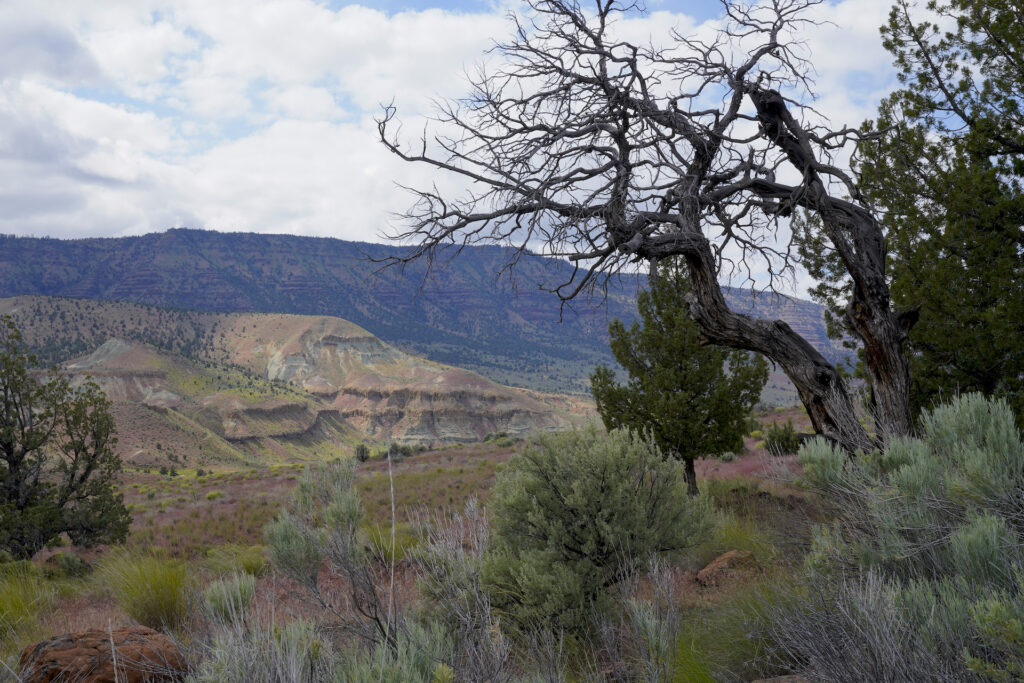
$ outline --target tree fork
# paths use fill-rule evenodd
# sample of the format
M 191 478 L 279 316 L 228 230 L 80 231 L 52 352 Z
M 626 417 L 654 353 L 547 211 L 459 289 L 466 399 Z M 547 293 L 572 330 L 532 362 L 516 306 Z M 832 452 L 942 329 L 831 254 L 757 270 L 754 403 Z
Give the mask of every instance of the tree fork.
M 779 365 L 794 384 L 806 409 L 816 432 L 834 441 L 850 452 L 871 449 L 872 440 L 857 418 L 853 402 L 836 368 L 784 321 L 757 319 L 733 312 L 729 309 L 716 278 L 710 249 L 705 241 L 702 248 L 692 248 L 685 253 L 693 287 L 690 303 L 691 315 L 710 342 L 761 353 Z

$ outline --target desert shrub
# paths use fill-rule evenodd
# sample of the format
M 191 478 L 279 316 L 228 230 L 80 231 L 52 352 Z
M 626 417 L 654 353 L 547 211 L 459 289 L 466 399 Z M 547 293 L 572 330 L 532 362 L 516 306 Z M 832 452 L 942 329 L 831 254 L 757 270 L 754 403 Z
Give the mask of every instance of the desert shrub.
M 749 436 L 753 436 L 753 431 L 759 431 L 762 426 L 760 420 L 756 417 L 751 415 L 746 418 L 745 425 L 745 431 Z
M 185 566 L 182 562 L 162 559 L 150 556 L 137 556 L 122 552 L 108 557 L 99 568 L 98 577 L 102 585 L 109 589 L 114 599 L 132 619 L 147 627 L 170 629 L 180 626 L 188 615 L 190 585 Z
M 288 506 L 264 531 L 272 563 L 280 571 L 304 587 L 317 603 L 335 618 L 338 626 L 368 643 L 386 642 L 394 648 L 402 615 L 397 595 L 390 595 L 381 574 L 390 558 L 375 557 L 363 528 L 363 508 L 354 484 L 355 463 L 351 460 L 309 466 L 299 479 Z M 343 579 L 346 590 L 344 597 L 330 586 L 321 587 L 318 576 L 325 561 L 329 571 Z
M 364 443 L 360 443 L 355 447 L 354 452 L 355 458 L 360 462 L 366 462 L 370 457 L 370 450 L 368 446 Z
M 210 501 L 219 499 L 224 496 L 224 492 L 219 490 L 210 490 L 205 495 L 205 499 Z
M 448 651 L 449 644 L 438 625 L 429 621 L 423 624 L 413 621 L 406 621 L 400 626 L 399 633 L 392 648 L 381 645 L 373 648 L 350 648 L 335 660 L 335 680 L 353 683 L 441 683 L 446 682 L 447 667 L 442 663 L 450 658 Z
M 784 424 L 780 423 L 768 425 L 764 431 L 764 448 L 771 454 L 777 456 L 788 455 L 796 453 L 800 447 L 800 436 L 795 430 L 791 419 Z
M 1024 649 L 1016 636 L 1024 606 L 1024 446 L 1008 405 L 973 393 L 922 415 L 920 438 L 895 438 L 885 450 L 851 458 L 820 439 L 809 443 L 801 453 L 805 483 L 832 505 L 836 523 L 817 529 L 807 564 L 813 591 L 791 611 L 776 613 L 773 627 L 779 635 L 781 655 L 831 680 L 984 680 L 1024 668 Z
M 266 573 L 268 566 L 265 546 L 224 545 L 209 550 L 206 556 L 208 568 L 220 576 L 242 572 L 255 576 L 260 576 Z
M 198 683 L 251 683 L 257 681 L 273 681 L 283 683 L 317 683 L 321 681 L 338 680 L 334 675 L 330 645 L 320 634 L 313 623 L 303 620 L 296 620 L 280 626 L 274 625 L 270 619 L 258 618 L 244 625 L 237 621 L 230 622 L 217 630 L 189 680 Z
M 656 446 L 628 430 L 614 430 L 605 435 L 592 426 L 579 431 L 539 437 L 534 444 L 512 458 L 495 485 L 491 500 L 493 538 L 484 563 L 484 577 L 494 605 L 521 628 L 539 624 L 554 624 L 571 631 L 588 631 L 594 610 L 600 613 L 608 603 L 608 588 L 635 571 L 640 571 L 653 552 L 674 553 L 693 547 L 708 534 L 710 526 L 707 499 L 688 497 L 680 464 L 664 458 Z
M 204 605 L 208 616 L 216 622 L 229 623 L 242 619 L 252 603 L 255 593 L 255 578 L 250 574 L 242 573 L 212 582 L 206 589 L 203 594 Z
M 62 577 L 67 578 L 81 578 L 87 575 L 91 570 L 91 566 L 79 557 L 71 553 L 61 552 L 50 557 L 47 561 L 47 568 L 52 574 L 54 578 Z
M 502 680 L 509 662 L 511 645 L 500 630 L 498 619 L 482 579 L 482 562 L 490 536 L 487 516 L 477 506 L 475 499 L 469 499 L 463 512 L 419 518 L 417 527 L 423 540 L 412 552 L 413 560 L 423 572 L 419 590 L 427 600 L 428 614 L 452 645 L 451 659 L 444 663 L 450 670 L 454 680 Z

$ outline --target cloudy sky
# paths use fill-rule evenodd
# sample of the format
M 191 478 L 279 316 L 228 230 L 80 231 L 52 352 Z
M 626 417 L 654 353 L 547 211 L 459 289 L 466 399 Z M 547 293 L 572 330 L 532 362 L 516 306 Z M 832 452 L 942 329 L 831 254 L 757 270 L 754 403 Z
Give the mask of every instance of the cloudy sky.
M 508 1 L 464 0 L 439 5 L 428 0 L 388 0 L 358 4 L 329 0 L 0 0 L 0 233 L 58 237 L 113 236 L 160 231 L 177 226 L 222 230 L 313 235 L 377 241 L 391 214 L 409 202 L 393 183 L 429 179 L 428 170 L 400 166 L 376 141 L 373 120 L 381 102 L 396 101 L 409 128 L 430 111 L 431 98 L 455 97 L 465 92 L 464 68 L 471 67 L 493 40 L 508 35 Z M 889 57 L 881 48 L 877 29 L 884 21 L 891 0 L 847 0 L 821 5 L 817 16 L 829 21 L 806 35 L 817 65 L 818 108 L 837 123 L 855 124 L 872 114 L 879 97 L 895 85 Z M 631 20 L 630 35 L 661 35 L 671 25 L 687 31 L 717 18 L 718 0 L 648 0 L 649 15 Z

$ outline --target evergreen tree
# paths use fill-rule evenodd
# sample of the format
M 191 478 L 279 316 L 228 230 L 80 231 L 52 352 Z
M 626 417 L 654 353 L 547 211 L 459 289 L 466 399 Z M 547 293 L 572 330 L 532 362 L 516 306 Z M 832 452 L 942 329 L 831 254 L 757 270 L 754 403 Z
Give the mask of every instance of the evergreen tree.
M 910 328 L 911 403 L 914 414 L 968 390 L 1008 399 L 1019 419 L 1024 419 L 1024 201 L 1020 190 L 1024 169 L 1024 116 L 1019 103 L 1024 84 L 1024 16 L 1014 3 L 1003 0 L 947 0 L 929 3 L 925 12 L 907 0 L 898 1 L 882 34 L 899 70 L 903 87 L 882 102 L 874 128 L 877 137 L 862 145 L 860 171 L 864 193 L 884 211 L 890 254 L 891 293 L 896 307 L 917 312 L 918 323 Z M 814 293 L 834 306 L 832 320 L 849 285 L 835 256 L 818 241 L 805 239 L 803 253 L 813 265 L 808 270 L 823 282 Z M 937 27 L 939 17 L 945 17 L 949 31 Z
M 741 449 L 748 413 L 757 400 L 769 374 L 765 360 L 744 351 L 702 344 L 699 326 L 689 318 L 686 297 L 689 279 L 680 268 L 666 268 L 662 274 L 652 278 L 650 291 L 641 292 L 637 300 L 641 322 L 634 322 L 628 330 L 617 320 L 610 324 L 611 347 L 613 354 L 629 376 L 628 383 L 618 384 L 613 369 L 600 365 L 591 376 L 592 392 L 604 424 L 609 430 L 625 427 L 649 433 L 662 452 L 684 462 L 688 492 L 692 495 L 698 492 L 694 463 L 697 457 L 723 454 Z
M 23 340 L 9 316 L 0 317 L 0 548 L 19 559 L 28 559 L 63 532 L 76 544 L 85 546 L 125 540 L 131 519 L 120 494 L 113 489 L 122 463 L 113 450 L 116 441 L 114 423 L 107 400 L 97 385 L 91 382 L 76 390 L 55 368 L 42 378 L 32 370 L 38 361 L 25 352 Z

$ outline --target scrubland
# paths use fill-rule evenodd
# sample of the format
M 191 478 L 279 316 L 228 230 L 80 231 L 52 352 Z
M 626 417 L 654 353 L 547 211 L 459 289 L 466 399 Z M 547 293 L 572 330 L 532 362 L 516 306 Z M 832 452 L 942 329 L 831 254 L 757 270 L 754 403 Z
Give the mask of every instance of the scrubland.
M 797 431 L 807 427 L 799 411 L 762 416 L 736 458 L 698 463 L 702 495 L 686 498 L 669 467 L 654 466 L 641 440 L 595 432 L 545 437 L 538 443 L 501 441 L 417 454 L 393 460 L 344 461 L 240 471 L 127 472 L 122 487 L 135 520 L 126 546 L 92 551 L 52 547 L 32 561 L 0 564 L 0 656 L 13 671 L 21 647 L 56 633 L 135 622 L 167 631 L 188 655 L 194 681 L 744 680 L 796 673 L 815 680 L 917 680 L 1017 680 L 1024 660 L 1021 634 L 1022 580 L 1020 506 L 1024 489 L 1024 454 L 1011 414 L 998 404 L 969 396 L 925 419 L 920 439 L 899 440 L 886 451 L 851 459 L 822 442 L 805 443 L 799 455 L 769 455 L 762 442 L 773 426 L 795 418 Z M 620 493 L 631 472 L 654 504 Z M 552 489 L 566 495 L 560 505 L 576 514 L 561 519 L 544 501 Z M 554 540 L 533 533 L 542 528 L 561 529 Z M 618 485 L 601 477 L 619 471 Z M 559 474 L 546 490 L 545 473 Z

